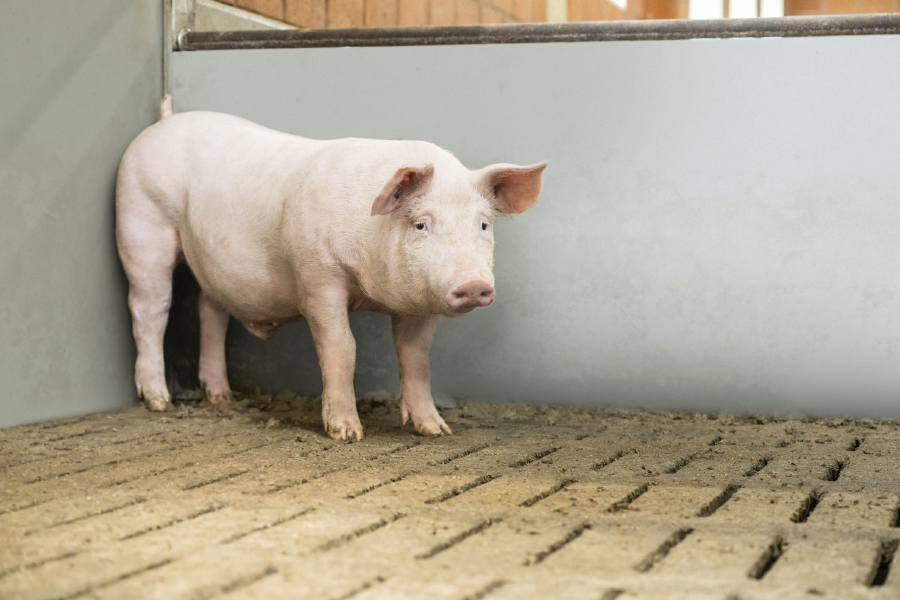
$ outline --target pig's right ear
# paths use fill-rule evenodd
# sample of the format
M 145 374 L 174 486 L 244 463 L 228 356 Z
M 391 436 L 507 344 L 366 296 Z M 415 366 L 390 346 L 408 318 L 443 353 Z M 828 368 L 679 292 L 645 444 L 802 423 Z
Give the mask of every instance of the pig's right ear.
M 373 203 L 371 215 L 385 215 L 390 213 L 407 200 L 426 191 L 431 184 L 435 167 L 432 163 L 409 166 L 400 168 L 387 183 Z

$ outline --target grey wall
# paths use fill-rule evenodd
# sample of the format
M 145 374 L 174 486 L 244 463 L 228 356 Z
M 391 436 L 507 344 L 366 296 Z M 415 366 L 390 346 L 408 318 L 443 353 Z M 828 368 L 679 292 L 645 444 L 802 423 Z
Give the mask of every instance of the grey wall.
M 115 249 L 113 217 L 114 181 L 119 158 L 135 134 L 158 118 L 162 71 L 162 0 L 84 0 L 77 2 L 0 0 L 0 427 L 120 407 L 133 401 L 133 345 L 125 297 L 125 282 Z
M 288 132 L 323 138 L 346 136 L 427 139 L 451 150 L 471 167 L 499 161 L 526 163 L 549 159 L 543 196 L 533 211 L 497 226 L 497 303 L 463 318 L 442 321 L 433 355 L 435 391 L 459 397 L 575 404 L 900 417 L 900 68 L 900 39 L 895 37 L 706 40 L 532 45 L 181 52 L 172 58 L 176 110 L 206 109 L 233 113 Z M 234 383 L 318 393 L 319 374 L 308 329 L 300 323 L 283 330 L 269 344 L 253 339 L 237 325 L 231 329 L 229 348 Z M 387 317 L 362 313 L 352 319 L 359 343 L 358 392 L 396 391 L 397 376 Z

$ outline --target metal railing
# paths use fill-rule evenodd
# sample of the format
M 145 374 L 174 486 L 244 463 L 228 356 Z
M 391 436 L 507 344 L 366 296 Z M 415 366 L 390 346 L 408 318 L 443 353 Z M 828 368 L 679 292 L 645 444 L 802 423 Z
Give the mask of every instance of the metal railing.
M 842 36 L 900 34 L 900 13 L 844 16 L 762 18 L 715 20 L 663 20 L 488 25 L 437 27 L 381 28 L 318 30 L 288 30 L 201 32 L 183 30 L 177 36 L 174 49 L 184 51 L 234 49 L 408 46 L 616 41 L 678 40 L 686 39 Z

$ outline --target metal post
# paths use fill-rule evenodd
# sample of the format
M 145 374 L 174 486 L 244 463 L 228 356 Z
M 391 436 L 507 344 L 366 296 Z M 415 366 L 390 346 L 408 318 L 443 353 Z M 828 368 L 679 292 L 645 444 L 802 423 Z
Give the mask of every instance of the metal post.
M 173 46 L 171 34 L 172 28 L 171 20 L 172 10 L 172 0 L 163 0 L 162 5 L 163 14 L 162 17 L 162 48 L 163 52 L 162 63 L 162 96 L 170 93 L 170 59 Z

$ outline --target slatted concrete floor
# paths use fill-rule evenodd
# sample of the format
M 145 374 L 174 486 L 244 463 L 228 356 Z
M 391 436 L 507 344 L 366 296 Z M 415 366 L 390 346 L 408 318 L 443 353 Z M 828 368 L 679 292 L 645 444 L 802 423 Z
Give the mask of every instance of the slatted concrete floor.
M 136 408 L 114 413 L 34 425 L 0 432 L 0 598 L 162 598 L 485 599 L 542 598 L 606 599 L 900 598 L 900 566 L 892 568 L 899 534 L 900 428 L 895 424 L 472 405 L 442 411 L 456 435 L 427 440 L 398 425 L 400 409 L 392 402 L 363 401 L 360 408 L 367 438 L 355 444 L 333 442 L 321 434 L 316 401 L 281 396 L 245 398 L 225 412 L 194 406 L 159 415 Z

